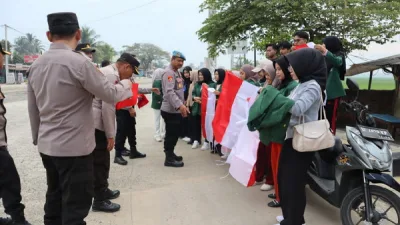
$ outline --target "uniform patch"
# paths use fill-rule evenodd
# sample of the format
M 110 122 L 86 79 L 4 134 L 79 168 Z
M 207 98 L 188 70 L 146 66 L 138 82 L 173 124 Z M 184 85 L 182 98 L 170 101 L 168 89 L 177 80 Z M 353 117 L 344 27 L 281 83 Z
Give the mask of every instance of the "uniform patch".
M 172 82 L 173 81 L 173 77 L 172 76 L 168 76 L 168 82 Z

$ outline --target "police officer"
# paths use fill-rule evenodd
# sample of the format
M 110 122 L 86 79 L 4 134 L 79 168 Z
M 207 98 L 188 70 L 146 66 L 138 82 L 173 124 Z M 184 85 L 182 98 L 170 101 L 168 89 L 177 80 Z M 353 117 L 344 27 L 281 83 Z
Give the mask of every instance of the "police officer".
M 182 67 L 184 62 L 186 59 L 182 53 L 178 51 L 174 51 L 172 55 L 171 64 L 167 67 L 162 79 L 163 100 L 161 108 L 161 114 L 165 122 L 166 126 L 166 134 L 164 142 L 164 150 L 166 157 L 164 165 L 168 167 L 183 167 L 184 165 L 182 156 L 178 156 L 174 153 L 174 149 L 179 138 L 180 131 L 181 129 L 180 125 L 182 117 L 187 117 L 189 112 L 188 108 L 184 104 L 184 83 L 182 76 L 178 70 Z
M 147 155 L 142 153 L 137 150 L 136 133 L 136 112 L 134 106 L 132 107 L 125 108 L 116 111 L 117 123 L 117 129 L 115 145 L 115 150 L 116 150 L 114 162 L 120 165 L 127 165 L 128 162 L 121 156 L 129 156 L 130 159 L 141 158 L 145 158 Z M 139 94 L 149 94 L 153 92 L 160 94 L 159 88 L 139 88 L 138 91 Z M 139 74 L 138 68 L 140 64 L 136 59 L 135 55 L 131 55 L 139 64 L 134 68 L 133 73 L 137 75 Z M 125 142 L 127 138 L 130 146 L 130 150 L 125 148 Z M 133 76 L 131 79 L 134 84 Z
M 33 144 L 38 146 L 47 177 L 47 187 L 44 221 L 44 225 L 85 225 L 84 218 L 87 216 L 92 203 L 93 193 L 93 152 L 95 148 L 94 121 L 92 107 L 93 95 L 107 103 L 113 104 L 132 96 L 130 79 L 126 79 L 116 84 L 109 82 L 107 78 L 84 57 L 80 54 L 74 51 L 81 37 L 81 32 L 76 14 L 72 13 L 54 13 L 47 16 L 49 30 L 46 35 L 51 43 L 50 49 L 32 64 L 28 72 L 28 83 L 27 87 L 28 103 L 28 109 L 32 133 Z
M 81 43 L 80 45 L 79 43 L 75 49 L 78 53 L 79 52 L 86 57 L 90 59 L 90 61 L 93 61 L 93 55 L 96 51 L 95 49 L 91 48 L 90 44 L 88 43 Z
M 104 102 L 96 96 L 93 102 L 93 109 L 95 125 L 95 132 L 96 146 L 93 152 L 94 162 L 94 192 L 95 196 L 92 208 L 94 211 L 115 212 L 120 209 L 120 205 L 111 202 L 109 199 L 114 199 L 119 197 L 120 193 L 119 191 L 111 191 L 108 187 L 108 180 L 110 168 L 110 152 L 114 147 L 114 138 L 116 134 L 115 121 L 116 116 L 115 111 L 115 105 Z M 129 54 L 123 53 L 116 63 L 102 68 L 100 70 L 107 78 L 112 83 L 118 83 L 123 79 L 131 78 L 133 72 L 140 64 L 136 59 Z
M 7 147 L 6 123 L 6 119 L 5 117 L 6 109 L 3 103 L 5 97 L 0 88 L 0 198 L 2 198 L 4 209 L 5 207 L 5 213 L 9 214 L 12 218 L 0 218 L 0 225 L 30 225 L 30 223 L 25 220 L 24 214 L 24 210 L 25 206 L 21 202 L 22 199 L 21 194 L 21 187 L 20 178 L 14 163 L 13 159 L 9 153 Z M 10 53 L 4 50 L 0 43 L 0 72 L 3 67 L 4 55 L 10 55 Z

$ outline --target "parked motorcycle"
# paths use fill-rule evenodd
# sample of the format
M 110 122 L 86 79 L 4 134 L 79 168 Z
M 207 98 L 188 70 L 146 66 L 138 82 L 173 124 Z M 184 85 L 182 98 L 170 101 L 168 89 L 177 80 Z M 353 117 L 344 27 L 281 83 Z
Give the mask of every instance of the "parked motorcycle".
M 347 111 L 354 112 L 356 120 L 356 127 L 346 126 L 346 133 L 348 144 L 343 144 L 340 138 L 335 137 L 335 145 L 331 148 L 317 152 L 308 173 L 308 183 L 311 189 L 324 199 L 334 206 L 340 209 L 341 220 L 343 225 L 357 225 L 400 224 L 400 199 L 398 195 L 391 190 L 384 188 L 384 185 L 388 186 L 398 192 L 400 192 L 400 185 L 392 176 L 386 173 L 391 171 L 393 164 L 392 152 L 387 141 L 394 141 L 389 131 L 384 129 L 378 129 L 373 118 L 368 112 L 368 107 L 363 105 L 357 101 L 359 90 L 358 84 L 349 77 L 346 83 L 349 89 L 357 92 L 357 97 L 350 103 L 342 102 Z M 381 206 L 386 206 L 382 209 L 381 210 Z

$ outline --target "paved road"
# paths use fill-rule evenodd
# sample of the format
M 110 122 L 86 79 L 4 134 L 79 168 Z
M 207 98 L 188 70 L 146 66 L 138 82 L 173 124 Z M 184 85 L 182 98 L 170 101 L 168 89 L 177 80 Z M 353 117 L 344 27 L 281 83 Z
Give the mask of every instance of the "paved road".
M 122 208 L 120 212 L 112 214 L 90 212 L 87 220 L 89 225 L 125 225 L 129 224 L 146 225 L 220 225 L 224 224 L 235 225 L 269 225 L 275 224 L 275 216 L 280 214 L 280 210 L 267 207 L 267 193 L 259 191 L 259 187 L 245 188 L 231 177 L 222 178 L 228 173 L 228 166 L 216 166 L 218 157 L 206 152 L 191 149 L 186 143 L 180 141 L 177 146 L 177 153 L 184 157 L 185 167 L 177 169 L 173 168 L 164 168 L 163 163 L 164 155 L 162 151 L 162 143 L 158 143 L 153 140 L 153 114 L 151 108 L 147 106 L 143 109 L 138 110 L 137 125 L 138 149 L 149 156 L 145 159 L 129 160 L 128 166 L 119 166 L 113 163 L 109 180 L 111 188 L 121 190 L 122 194 L 115 202 L 121 204 Z M 26 205 L 26 216 L 34 225 L 43 224 L 43 209 L 46 186 L 45 172 L 36 148 L 32 143 L 24 90 L 20 90 L 13 94 L 12 88 L 3 88 L 7 99 L 6 103 L 8 123 L 9 147 L 21 176 L 23 201 Z M 308 200 L 306 219 L 308 225 L 340 225 L 338 211 L 307 190 Z M 150 83 L 147 79 L 139 82 L 146 86 Z

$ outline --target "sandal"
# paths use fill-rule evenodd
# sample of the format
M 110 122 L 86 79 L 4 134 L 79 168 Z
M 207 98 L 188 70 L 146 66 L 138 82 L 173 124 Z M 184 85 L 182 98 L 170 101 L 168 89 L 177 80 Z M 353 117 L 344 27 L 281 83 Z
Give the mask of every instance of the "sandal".
M 274 193 L 270 194 L 267 196 L 272 199 L 276 199 L 276 194 Z
M 281 207 L 281 205 L 278 201 L 274 200 L 272 202 L 268 203 L 268 206 L 273 208 L 277 208 Z

